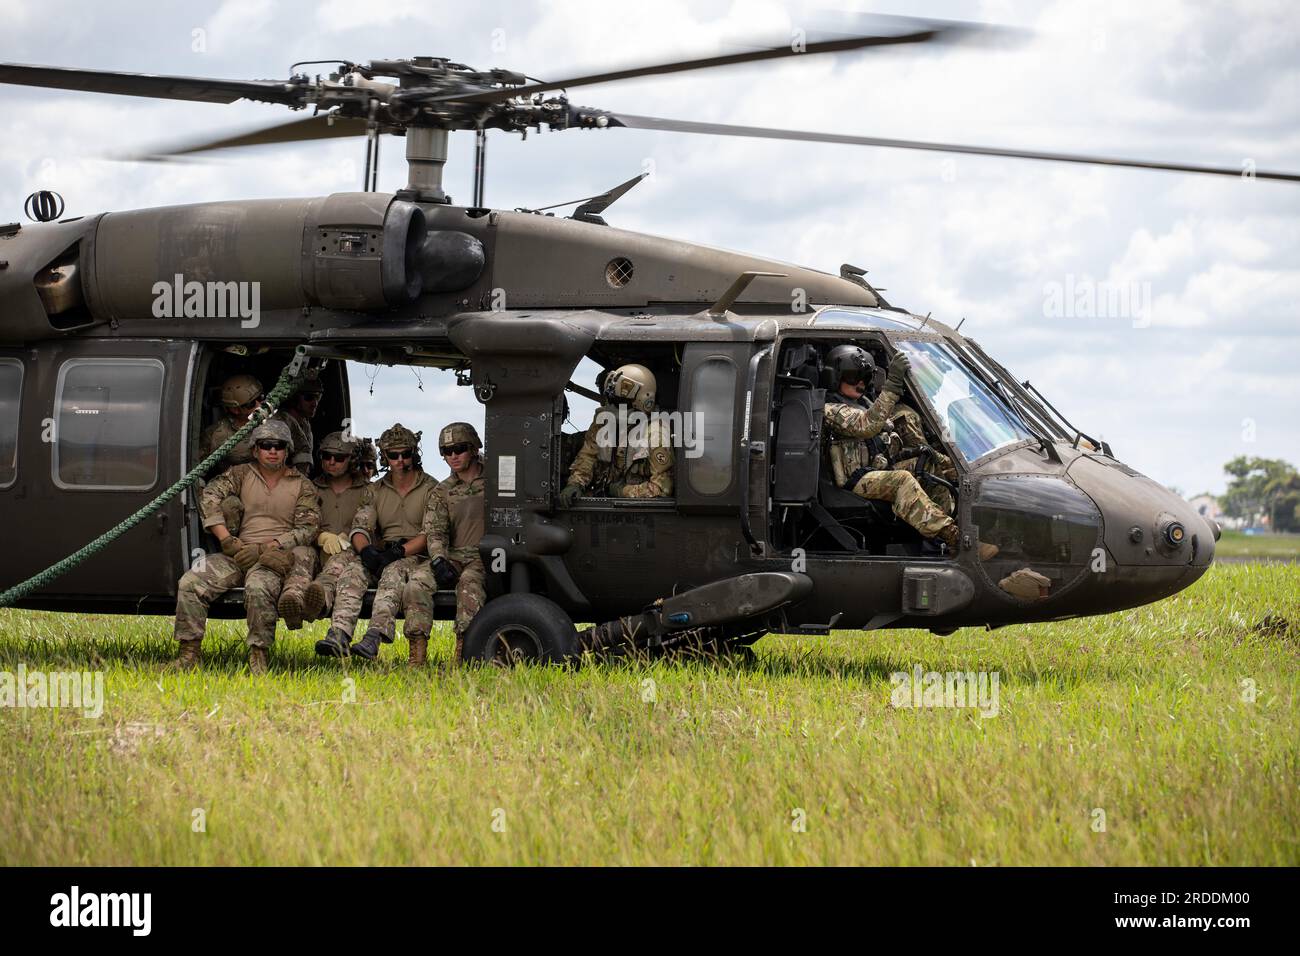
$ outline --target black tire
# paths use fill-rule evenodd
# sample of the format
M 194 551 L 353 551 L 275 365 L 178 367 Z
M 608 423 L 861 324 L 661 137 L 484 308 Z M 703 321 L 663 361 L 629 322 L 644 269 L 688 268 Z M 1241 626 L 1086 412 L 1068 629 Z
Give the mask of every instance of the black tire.
M 507 594 L 487 602 L 474 618 L 466 633 L 463 650 L 463 660 L 508 666 L 523 663 L 565 664 L 575 662 L 581 654 L 575 626 L 567 613 L 552 601 L 535 594 Z

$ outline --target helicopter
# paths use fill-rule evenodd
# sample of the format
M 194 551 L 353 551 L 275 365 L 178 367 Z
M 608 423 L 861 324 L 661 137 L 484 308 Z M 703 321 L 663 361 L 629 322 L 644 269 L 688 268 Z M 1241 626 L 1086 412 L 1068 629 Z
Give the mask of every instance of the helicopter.
M 566 91 L 586 85 L 789 57 L 967 40 L 977 28 L 941 21 L 909 21 L 900 29 L 540 82 L 510 70 L 481 71 L 438 57 L 335 63 L 327 76 L 295 72 L 285 81 L 222 80 L 0 63 L 0 83 L 223 104 L 244 98 L 313 114 L 246 134 L 170 145 L 137 158 L 175 157 L 251 145 L 365 137 L 363 190 L 320 197 L 210 202 L 62 218 L 61 198 L 43 190 L 27 202 L 32 225 L 0 225 L 0 512 L 9 540 L 25 543 L 0 555 L 0 584 L 9 586 L 49 567 L 69 550 L 52 525 L 99 533 L 150 501 L 199 462 L 199 433 L 218 415 L 221 381 L 240 371 L 271 381 L 291 360 L 310 362 L 326 387 L 317 432 L 336 431 L 350 419 L 346 362 L 450 369 L 485 408 L 487 601 L 466 635 L 465 657 L 501 661 L 572 661 L 586 651 L 745 647 L 767 633 L 826 635 L 833 629 L 997 627 L 1107 613 L 1156 601 L 1191 585 L 1211 566 L 1220 529 L 1175 494 L 1121 462 L 1108 445 L 1073 426 L 1037 388 L 1018 379 L 961 330 L 891 303 L 850 263 L 833 273 L 615 228 L 604 215 L 642 176 L 582 202 L 569 217 L 483 205 L 487 131 L 640 129 L 947 152 L 1234 177 L 1240 169 L 651 118 L 571 104 Z M 911 359 L 904 400 L 919 413 L 927 440 L 915 474 L 924 488 L 947 487 L 961 534 L 956 549 L 926 540 L 882 506 L 835 485 L 823 454 L 822 410 L 836 383 L 826 356 L 845 342 L 862 347 L 882 369 L 899 352 Z M 672 498 L 559 497 L 572 456 L 565 393 L 602 398 L 572 379 L 584 358 L 607 370 L 632 361 L 653 370 L 661 409 L 694 427 L 692 453 L 678 456 Z M 194 497 L 177 497 L 105 549 L 18 601 L 19 608 L 100 613 L 173 614 L 179 576 L 208 546 Z M 474 201 L 458 207 L 441 187 L 450 132 L 475 132 Z M 385 134 L 404 138 L 408 182 L 391 194 L 378 191 L 378 149 Z M 215 617 L 242 616 L 242 588 L 213 603 Z M 930 448 L 952 459 L 955 482 L 928 467 Z M 436 593 L 435 615 L 454 616 L 454 594 Z M 1255 171 L 1255 179 L 1299 182 L 1297 173 Z M 256 289 L 256 309 L 234 294 Z

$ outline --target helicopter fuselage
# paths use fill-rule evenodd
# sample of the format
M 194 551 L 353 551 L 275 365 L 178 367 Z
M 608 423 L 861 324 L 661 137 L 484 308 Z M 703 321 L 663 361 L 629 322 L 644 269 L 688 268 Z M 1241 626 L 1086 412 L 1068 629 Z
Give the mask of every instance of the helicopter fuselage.
M 316 432 L 323 435 L 350 418 L 344 361 L 455 369 L 485 408 L 488 521 L 482 548 L 491 596 L 523 591 L 543 594 L 578 620 L 602 622 L 637 614 L 656 602 L 699 598 L 678 624 L 806 632 L 851 628 L 996 626 L 1108 612 L 1160 599 L 1193 583 L 1212 562 L 1217 531 L 1178 496 L 1119 462 L 1106 446 L 1078 432 L 970 340 L 942 323 L 890 306 L 850 267 L 837 275 L 583 221 L 417 202 L 376 192 L 318 198 L 215 203 L 120 212 L 0 232 L 0 406 L 16 424 L 0 448 L 0 518 L 13 545 L 0 554 L 0 582 L 7 587 L 42 570 L 150 501 L 198 462 L 198 433 L 215 412 L 210 398 L 219 374 L 246 367 L 273 379 L 299 345 L 321 364 L 329 387 Z M 901 349 L 913 360 L 906 399 L 959 476 L 953 488 L 963 544 L 954 554 L 936 548 L 888 512 L 831 484 L 821 462 L 820 413 L 830 387 L 820 357 L 849 340 L 886 359 Z M 680 441 L 672 499 L 583 498 L 571 509 L 557 503 L 572 453 L 565 394 L 582 359 L 650 364 L 660 379 L 660 405 Z M 178 500 L 22 604 L 45 609 L 171 613 L 178 577 L 207 546 L 192 499 Z M 241 614 L 237 595 L 213 608 L 215 616 Z

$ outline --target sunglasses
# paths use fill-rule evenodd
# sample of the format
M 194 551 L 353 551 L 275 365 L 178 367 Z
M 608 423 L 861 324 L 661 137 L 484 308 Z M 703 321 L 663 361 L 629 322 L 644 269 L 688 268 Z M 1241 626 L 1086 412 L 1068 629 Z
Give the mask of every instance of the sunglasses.
M 471 450 L 471 444 L 467 442 L 463 442 L 440 447 L 441 454 L 445 457 L 449 457 L 455 455 L 463 454 Z
M 261 440 L 256 443 L 257 448 L 266 451 L 282 451 L 287 449 L 288 443 L 284 441 L 274 440 Z
M 251 411 L 260 406 L 263 400 L 264 396 L 259 395 L 258 397 L 247 403 L 239 405 L 232 405 L 226 406 L 230 411 L 235 412 Z
M 413 458 L 413 450 L 393 450 L 385 453 L 388 460 L 395 461 L 401 459 L 408 459 Z
M 321 456 L 324 461 L 337 462 L 345 462 L 350 460 L 352 456 L 349 454 L 338 454 L 326 452 L 322 452 Z

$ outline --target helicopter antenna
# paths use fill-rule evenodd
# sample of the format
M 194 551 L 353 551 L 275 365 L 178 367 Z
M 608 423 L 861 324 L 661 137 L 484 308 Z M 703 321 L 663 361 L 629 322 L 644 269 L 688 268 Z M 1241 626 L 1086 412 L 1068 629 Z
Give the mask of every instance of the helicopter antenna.
M 958 325 L 954 330 L 954 332 L 959 332 L 962 325 L 967 317 L 963 316 Z

